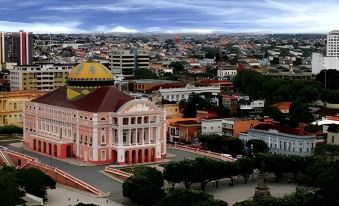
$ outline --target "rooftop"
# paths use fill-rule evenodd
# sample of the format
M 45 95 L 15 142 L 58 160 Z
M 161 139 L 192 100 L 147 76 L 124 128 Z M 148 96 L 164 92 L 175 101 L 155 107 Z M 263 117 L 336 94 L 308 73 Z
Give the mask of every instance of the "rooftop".
M 33 102 L 62 107 L 79 110 L 91 112 L 116 112 L 121 106 L 129 101 L 133 100 L 134 98 L 124 93 L 113 87 L 109 86 L 107 87 L 102 87 L 98 88 L 93 92 L 81 98 L 74 101 L 70 101 L 67 97 L 67 87 L 61 87 L 47 94 L 32 101 Z

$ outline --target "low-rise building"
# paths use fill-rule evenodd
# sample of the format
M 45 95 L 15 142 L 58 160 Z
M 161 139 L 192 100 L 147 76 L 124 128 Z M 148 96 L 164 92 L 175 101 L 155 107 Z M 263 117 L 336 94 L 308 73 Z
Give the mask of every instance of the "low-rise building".
M 198 137 L 198 136 L 200 133 L 201 123 L 196 120 L 184 120 L 180 121 L 177 121 L 170 124 L 169 125 L 168 129 L 169 135 L 169 141 L 174 142 L 179 142 L 177 141 L 184 142 L 192 142 L 193 139 Z
M 220 93 L 220 87 L 218 86 L 198 86 L 191 84 L 187 84 L 185 85 L 181 85 L 173 86 L 173 87 L 170 85 L 166 86 L 162 86 L 159 90 L 159 92 L 163 99 L 165 99 L 169 101 L 174 101 L 179 102 L 184 99 L 187 100 L 192 93 L 199 94 L 207 93 L 211 94 L 212 98 L 212 101 L 218 104 L 218 97 Z
M 238 101 L 237 97 L 225 94 L 221 94 L 221 102 L 224 107 L 229 110 L 230 114 L 231 115 L 235 115 L 237 114 L 238 106 Z
M 219 119 L 202 119 L 201 122 L 201 133 L 204 134 L 216 134 L 224 136 L 235 137 L 239 137 L 240 133 L 242 133 L 246 132 L 251 128 L 252 128 L 260 123 L 258 120 L 245 119 L 241 118 L 223 118 Z
M 180 109 L 179 104 L 168 103 L 167 105 L 167 103 L 162 105 L 164 110 L 166 111 L 166 114 L 167 118 L 179 118 L 183 117 L 183 115 L 180 111 Z
M 26 102 L 34 99 L 46 93 L 39 91 L 17 91 L 15 92 L 0 92 L 0 126 L 9 125 L 15 125 L 21 127 L 23 126 L 23 111 L 24 103 Z
M 302 128 L 289 128 L 281 125 L 275 124 L 262 123 L 252 128 L 246 133 L 240 133 L 240 139 L 246 144 L 249 140 L 256 139 L 263 140 L 267 145 L 270 149 L 271 152 L 275 153 L 295 155 L 299 155 L 303 156 L 306 155 L 310 155 L 317 144 L 324 143 L 324 134 L 311 134 L 307 132 Z

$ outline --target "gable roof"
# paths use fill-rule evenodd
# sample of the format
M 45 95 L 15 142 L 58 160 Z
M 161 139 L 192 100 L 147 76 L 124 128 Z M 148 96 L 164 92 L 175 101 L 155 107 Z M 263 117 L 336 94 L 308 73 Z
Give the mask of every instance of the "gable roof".
M 124 93 L 113 87 L 108 86 L 106 87 L 101 87 L 97 89 L 93 92 L 77 100 L 73 101 L 68 100 L 67 95 L 67 87 L 61 87 L 43 96 L 33 100 L 32 102 L 42 103 L 44 104 L 74 109 L 91 112 L 116 112 L 121 106 L 129 101 L 133 100 L 134 98 Z

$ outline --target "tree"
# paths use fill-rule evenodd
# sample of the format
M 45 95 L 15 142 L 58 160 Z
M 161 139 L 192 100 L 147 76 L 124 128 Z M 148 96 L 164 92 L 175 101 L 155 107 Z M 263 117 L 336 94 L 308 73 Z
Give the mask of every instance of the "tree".
M 17 177 L 20 185 L 22 185 L 26 192 L 45 199 L 46 197 L 46 191 L 48 187 L 53 188 L 55 188 L 56 183 L 52 178 L 41 171 L 35 168 L 28 168 L 30 169 L 25 169 L 17 171 Z
M 221 135 L 215 134 L 204 134 L 206 135 L 201 135 L 197 138 L 200 140 L 198 141 L 202 143 L 203 147 L 209 150 L 211 150 L 215 152 L 221 152 L 223 143 L 223 137 Z
M 161 172 L 154 168 L 146 167 L 141 169 L 133 176 L 129 177 L 123 184 L 123 196 L 132 199 L 130 200 L 140 205 L 153 205 L 162 198 L 165 194 L 162 188 L 164 181 L 163 177 Z
M 199 182 L 200 178 L 199 178 L 197 173 L 196 172 L 198 169 L 197 165 L 195 160 L 186 159 L 184 160 L 179 162 L 182 173 L 183 182 L 185 186 L 186 189 L 190 189 L 190 186 L 194 183 Z
M 225 206 L 229 205 L 225 202 L 220 200 L 215 200 L 212 195 L 209 194 L 204 192 L 200 191 L 181 189 L 176 189 L 171 191 L 170 191 L 168 195 L 156 204 L 154 205 L 159 206 L 174 206 L 172 205 L 179 206 Z
M 244 147 L 243 143 L 239 138 L 231 137 L 225 137 L 222 144 L 223 146 L 223 150 L 224 152 L 232 155 L 235 156 L 243 153 L 244 149 Z
M 139 205 L 152 205 L 159 201 L 164 195 L 164 191 L 159 187 L 156 185 L 152 183 L 152 180 L 147 178 L 140 175 L 136 175 L 128 178 L 123 184 L 123 195 L 124 197 L 128 197 L 131 201 L 138 204 Z
M 243 178 L 245 182 L 246 185 L 248 181 L 248 177 L 252 174 L 254 169 L 255 169 L 255 163 L 253 159 L 251 158 L 242 158 L 238 160 L 235 163 L 239 170 L 239 172 Z
M 142 68 L 140 68 L 136 70 L 135 69 L 134 76 L 137 79 L 158 79 L 158 78 L 157 74 L 153 73 L 151 70 Z
M 323 145 L 315 147 L 314 151 L 314 155 L 319 157 L 323 157 L 329 160 L 334 161 L 339 155 L 339 145 L 329 144 L 325 144 L 327 145 Z
M 271 118 L 276 121 L 281 122 L 284 120 L 284 115 L 279 109 L 275 107 L 269 106 L 264 109 L 263 114 L 265 116 L 267 116 Z
M 5 205 L 12 206 L 17 205 L 17 201 L 20 196 L 22 196 L 22 194 L 19 190 L 19 186 L 14 172 L 9 172 L 1 170 L 0 173 L 0 201 L 1 205 Z
M 169 66 L 171 68 L 173 68 L 173 72 L 175 73 L 184 71 L 186 62 L 181 61 L 177 61 L 175 62 L 171 62 Z
M 182 171 L 180 165 L 180 163 L 172 161 L 164 165 L 164 169 L 163 176 L 164 174 L 164 179 L 172 183 L 172 189 L 174 189 L 174 185 L 175 183 L 179 183 L 183 181 L 182 175 Z
M 0 127 L 0 134 L 21 134 L 23 133 L 23 129 L 20 127 L 13 125 L 7 125 Z
M 256 139 L 252 139 L 248 141 L 247 140 L 246 147 L 252 149 L 253 149 L 252 153 L 256 154 L 261 153 L 265 153 L 269 151 L 269 147 L 267 145 L 263 140 Z
M 310 110 L 307 105 L 297 101 L 296 101 L 292 103 L 290 109 L 290 117 L 289 124 L 292 126 L 298 126 L 298 124 L 299 122 L 308 123 L 313 121 L 314 119 L 313 115 L 310 112 Z

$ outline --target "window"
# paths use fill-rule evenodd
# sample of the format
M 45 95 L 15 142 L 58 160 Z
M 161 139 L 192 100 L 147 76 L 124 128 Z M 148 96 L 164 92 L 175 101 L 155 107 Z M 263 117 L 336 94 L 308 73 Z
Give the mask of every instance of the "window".
M 136 119 L 137 118 L 133 117 L 131 119 L 131 124 L 135 124 L 136 123 Z
M 142 124 L 142 117 L 138 117 L 137 122 L 139 123 L 137 124 Z
M 105 150 L 101 150 L 101 160 L 105 161 L 106 159 L 106 151 Z
M 124 130 L 123 135 L 123 143 L 126 143 L 127 139 L 127 134 Z
M 149 123 L 149 117 L 148 116 L 144 116 L 144 123 Z
M 106 136 L 107 135 L 103 134 L 101 136 L 101 144 L 106 144 Z
M 129 119 L 127 118 L 123 118 L 123 125 L 128 125 L 129 121 Z

